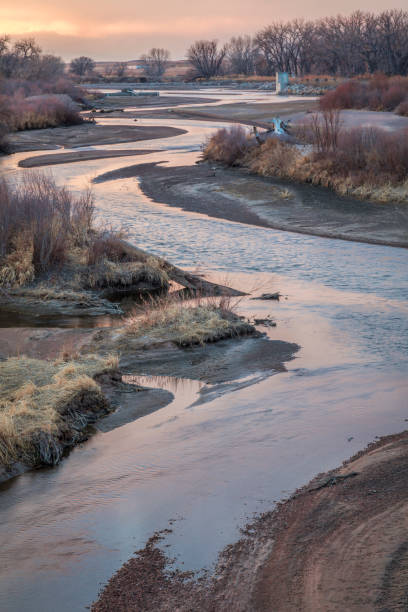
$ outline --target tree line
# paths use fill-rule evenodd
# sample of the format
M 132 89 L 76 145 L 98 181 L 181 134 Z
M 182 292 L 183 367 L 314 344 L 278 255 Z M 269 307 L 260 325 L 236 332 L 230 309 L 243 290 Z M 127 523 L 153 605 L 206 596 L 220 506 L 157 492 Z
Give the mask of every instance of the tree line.
M 0 76 L 7 79 L 26 80 L 54 80 L 62 76 L 65 71 L 65 64 L 61 58 L 50 54 L 43 54 L 41 49 L 33 38 L 27 38 L 17 41 L 13 45 L 10 41 L 10 37 L 7 35 L 0 37 Z
M 221 73 L 252 75 L 272 75 L 277 71 L 287 72 L 297 76 L 308 74 L 324 74 L 350 76 L 367 73 L 382 72 L 391 75 L 405 75 L 408 71 L 408 11 L 393 9 L 376 14 L 368 12 L 356 11 L 349 16 L 339 16 L 313 20 L 296 19 L 289 21 L 278 21 L 262 29 L 252 37 L 248 35 L 234 37 L 225 46 L 219 46 L 215 40 L 195 42 L 188 50 L 187 57 L 199 75 L 208 78 Z
M 376 14 L 370 12 L 356 11 L 347 17 L 341 15 L 313 20 L 295 19 L 288 21 L 277 21 L 257 32 L 254 36 L 246 35 L 234 36 L 226 45 L 219 45 L 216 40 L 200 40 L 193 43 L 187 51 L 186 55 L 192 67 L 191 77 L 211 78 L 221 74 L 271 76 L 277 71 L 287 72 L 293 75 L 320 74 L 351 76 L 368 73 L 381 72 L 390 75 L 404 75 L 408 73 L 408 11 L 392 9 Z M 25 79 L 53 79 L 62 75 L 66 67 L 60 57 L 43 54 L 33 39 L 24 39 L 11 44 L 9 37 L 0 37 L 0 75 L 6 78 Z M 168 50 L 155 47 L 141 57 L 144 74 L 150 79 L 160 79 L 166 71 L 170 55 Z M 70 61 L 69 71 L 80 78 L 94 73 L 96 63 L 89 57 L 81 56 Z M 111 67 L 110 73 L 120 78 L 126 75 L 127 62 L 118 62 Z

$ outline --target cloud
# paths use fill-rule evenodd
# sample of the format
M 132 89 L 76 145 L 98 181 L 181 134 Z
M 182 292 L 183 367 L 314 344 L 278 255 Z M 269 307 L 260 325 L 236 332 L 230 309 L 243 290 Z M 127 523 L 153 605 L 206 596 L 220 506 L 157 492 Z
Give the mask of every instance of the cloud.
M 307 6 L 302 0 L 289 0 L 284 3 L 277 0 L 209 0 L 199 2 L 192 0 L 157 0 L 150 2 L 139 0 L 121 0 L 117 2 L 110 0 L 74 0 L 56 2 L 52 0 L 26 0 L 22 3 L 15 0 L 1 0 L 0 11 L 1 30 L 16 37 L 28 35 L 36 37 L 45 50 L 62 56 L 66 59 L 83 54 L 91 55 L 96 59 L 128 59 L 137 57 L 153 46 L 164 46 L 170 49 L 174 58 L 183 57 L 186 49 L 196 38 L 217 38 L 223 41 L 234 35 L 246 33 L 252 34 L 274 20 L 298 17 L 309 18 L 337 14 L 339 10 L 338 3 L 333 0 L 323 3 L 319 0 L 311 0 Z M 381 10 L 386 7 L 377 0 L 360 0 L 359 6 L 361 10 Z M 355 0 L 343 0 L 340 10 L 346 14 L 356 9 Z M 393 0 L 394 8 L 406 8 L 406 0 Z

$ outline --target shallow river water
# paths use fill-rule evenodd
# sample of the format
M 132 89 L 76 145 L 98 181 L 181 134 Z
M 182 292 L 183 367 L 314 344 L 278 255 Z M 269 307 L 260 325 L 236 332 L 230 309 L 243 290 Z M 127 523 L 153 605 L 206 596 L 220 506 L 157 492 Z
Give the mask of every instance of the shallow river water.
M 408 416 L 408 250 L 333 240 L 244 225 L 189 213 L 151 201 L 141 193 L 136 179 L 122 179 L 94 185 L 99 217 L 115 225 L 125 224 L 134 243 L 189 269 L 198 268 L 215 278 L 256 294 L 277 289 L 287 298 L 276 303 L 245 300 L 238 305 L 244 314 L 273 315 L 278 327 L 267 330 L 270 338 L 298 343 L 301 348 L 284 371 L 269 377 L 254 375 L 215 390 L 196 381 L 161 378 L 136 380 L 173 391 L 175 400 L 159 411 L 107 433 L 98 433 L 76 449 L 56 468 L 24 474 L 0 488 L 0 609 L 10 611 L 81 611 L 94 600 L 101 585 L 157 530 L 172 526 L 173 531 L 165 540 L 170 555 L 186 568 L 210 567 L 220 550 L 239 536 L 239 528 L 256 512 L 267 509 L 319 472 L 333 468 L 376 437 L 404 430 Z M 161 149 L 144 158 L 91 161 L 52 167 L 57 181 L 77 190 L 101 172 L 156 159 L 174 165 L 194 163 L 204 137 L 217 127 L 217 123 L 182 120 L 144 120 L 144 124 L 167 124 L 188 129 L 188 133 L 179 137 L 134 144 L 135 148 Z M 16 162 L 28 153 L 1 161 L 3 174 L 17 175 Z

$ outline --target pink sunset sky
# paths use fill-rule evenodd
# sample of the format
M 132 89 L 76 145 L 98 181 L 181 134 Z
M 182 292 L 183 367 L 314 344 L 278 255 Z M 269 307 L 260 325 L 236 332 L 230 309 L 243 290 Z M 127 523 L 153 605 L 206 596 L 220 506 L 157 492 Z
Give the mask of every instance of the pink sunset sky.
M 148 2 L 136 0 L 2 0 L 0 6 L 1 31 L 14 37 L 31 36 L 36 38 L 45 52 L 60 55 L 66 60 L 79 55 L 88 55 L 97 60 L 127 60 L 136 59 L 154 45 L 170 49 L 172 59 L 183 59 L 188 46 L 197 38 L 218 38 L 222 43 L 232 36 L 247 33 L 252 34 L 273 21 L 295 18 L 315 18 L 339 13 L 348 14 L 357 9 L 368 11 L 378 11 L 390 8 L 376 0 L 363 0 L 356 6 L 355 0 L 345 0 L 340 4 L 332 0 L 324 2 L 320 0 L 288 0 L 282 3 L 275 0 L 204 0 L 200 2 L 193 0 L 155 0 Z M 392 8 L 407 9 L 406 0 L 393 0 Z

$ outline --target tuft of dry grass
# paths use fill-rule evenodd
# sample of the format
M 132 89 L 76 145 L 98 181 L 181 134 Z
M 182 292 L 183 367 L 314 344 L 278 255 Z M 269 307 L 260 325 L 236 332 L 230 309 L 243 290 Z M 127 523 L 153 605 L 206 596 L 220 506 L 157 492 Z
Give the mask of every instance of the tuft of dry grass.
M 18 461 L 30 466 L 45 464 L 53 465 L 59 462 L 66 447 L 71 445 L 81 438 L 81 433 L 86 425 L 109 410 L 109 405 L 99 385 L 94 379 L 98 375 L 117 370 L 119 360 L 114 355 L 103 359 L 94 355 L 66 361 L 62 358 L 52 361 L 22 357 L 10 358 L 0 363 L 0 463 L 7 467 Z
M 92 288 L 123 287 L 137 285 L 144 283 L 158 288 L 167 289 L 169 285 L 169 279 L 167 273 L 163 268 L 159 259 L 151 257 L 145 262 L 131 261 L 118 263 L 105 258 L 100 261 L 95 266 L 88 268 L 86 276 L 86 282 L 88 286 Z
M 233 311 L 233 306 L 229 297 L 218 297 L 186 299 L 175 297 L 155 300 L 147 303 L 141 311 L 136 312 L 126 320 L 123 336 L 142 338 L 151 341 L 173 342 L 181 346 L 188 346 L 210 342 L 214 342 L 221 339 L 251 333 L 255 330 L 247 323 L 241 320 Z

